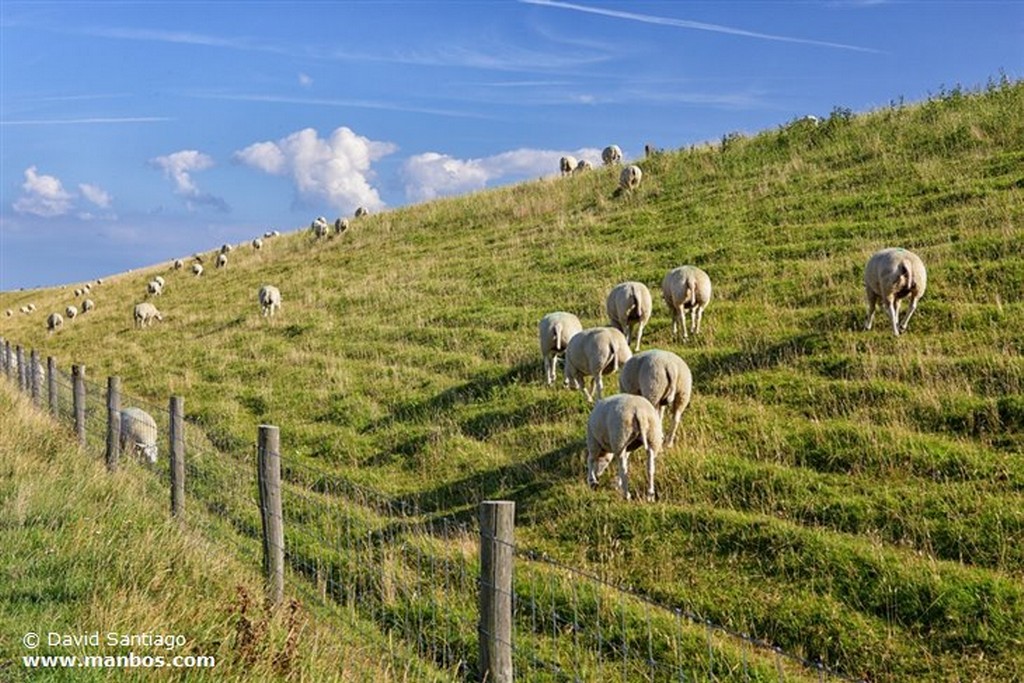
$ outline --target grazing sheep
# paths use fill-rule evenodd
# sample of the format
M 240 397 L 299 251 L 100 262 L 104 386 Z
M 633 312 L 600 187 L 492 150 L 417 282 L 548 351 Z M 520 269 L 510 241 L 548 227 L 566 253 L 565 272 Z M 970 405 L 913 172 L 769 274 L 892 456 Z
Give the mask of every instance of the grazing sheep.
M 672 423 L 666 446 L 672 447 L 684 411 L 689 405 L 692 393 L 692 373 L 684 360 L 674 353 L 664 350 L 653 349 L 636 354 L 623 365 L 619 378 L 620 392 L 642 396 L 659 410 L 659 415 L 663 421 L 665 408 L 670 408 L 672 415 Z
M 865 267 L 864 279 L 867 307 L 866 331 L 871 329 L 876 305 L 885 302 L 892 325 L 894 335 L 898 336 L 907 330 L 908 322 L 916 310 L 919 301 L 925 292 L 927 281 L 926 270 L 922 260 L 914 253 L 901 248 L 889 248 L 878 251 L 871 256 Z M 910 306 L 904 320 L 899 323 L 899 310 L 903 299 L 910 297 Z
M 7 309 L 5 312 L 5 316 L 8 317 L 14 316 L 13 315 L 13 311 L 11 309 Z
M 153 320 L 162 321 L 162 316 L 158 310 L 151 304 L 147 302 L 143 302 L 135 305 L 133 313 L 134 321 L 136 327 L 145 327 L 151 325 Z
M 94 309 L 95 307 L 93 300 L 89 299 L 85 299 L 82 303 L 82 312 L 83 314 Z
M 637 324 L 636 343 L 635 351 L 639 351 L 643 328 L 649 321 L 653 309 L 651 293 L 644 283 L 632 281 L 617 284 L 609 293 L 606 300 L 606 310 L 612 326 L 624 333 L 628 344 L 632 337 L 633 325 Z
M 147 296 L 149 295 L 158 296 L 162 295 L 162 291 L 163 287 L 158 281 L 154 280 L 147 283 Z
M 36 310 L 36 306 L 34 303 L 30 303 L 27 307 L 29 313 L 33 312 Z
M 613 327 L 598 327 L 580 331 L 572 337 L 566 347 L 564 368 L 569 387 L 581 389 L 588 403 L 603 396 L 603 383 L 602 376 L 613 373 L 632 356 L 627 340 L 621 331 Z M 593 377 L 592 391 L 588 391 L 583 380 L 587 376 Z
M 103 283 L 103 279 L 101 278 L 96 280 L 96 284 L 98 285 L 102 285 Z
M 76 307 L 72 305 L 66 306 L 65 313 L 66 317 L 70 320 L 73 320 L 78 315 L 78 311 Z
M 51 333 L 58 331 L 63 327 L 63 317 L 58 313 L 51 313 L 47 319 L 47 330 Z
M 576 167 L 578 162 L 575 157 L 566 155 L 560 158 L 559 164 L 561 175 L 564 176 L 570 175 Z
M 83 293 L 88 293 L 90 290 L 91 292 L 91 284 L 85 284 L 83 288 Z
M 253 239 L 251 244 L 254 250 L 261 250 L 263 246 L 263 240 L 260 238 Z
M 569 341 L 574 335 L 582 330 L 582 326 L 579 320 L 575 315 L 565 312 L 552 312 L 541 318 L 539 325 L 539 341 L 547 385 L 552 385 L 556 377 L 556 365 L 559 356 L 564 354 Z
M 155 463 L 158 455 L 157 436 L 158 432 L 156 423 L 153 417 L 141 409 L 134 407 L 129 407 L 120 410 L 120 447 L 125 454 L 142 456 L 151 464 Z
M 631 191 L 639 187 L 643 174 L 639 166 L 634 165 L 630 165 L 622 169 L 620 176 L 619 186 L 622 191 Z
M 203 263 L 204 261 L 202 254 L 196 253 L 194 254 L 193 255 L 193 259 L 198 263 Z
M 354 213 L 354 217 L 358 218 L 369 215 L 369 210 L 361 206 L 356 209 Z
M 182 260 L 183 259 L 176 259 L 173 264 L 173 269 L 178 270 L 182 269 L 184 264 Z
M 197 277 L 203 275 L 203 266 L 199 263 L 195 263 L 192 267 L 193 274 Z
M 673 320 L 673 338 L 677 337 L 681 328 L 683 340 L 689 338 L 685 314 L 688 310 L 691 315 L 691 325 L 693 334 L 699 333 L 704 310 L 710 301 L 712 294 L 712 287 L 710 278 L 706 272 L 694 266 L 687 265 L 672 269 L 665 276 L 662 282 L 662 290 L 663 298 L 671 313 Z
M 596 488 L 599 478 L 614 458 L 618 472 L 618 487 L 625 500 L 631 499 L 628 481 L 628 460 L 630 452 L 642 446 L 647 454 L 647 482 L 646 499 L 652 502 L 655 498 L 654 476 L 656 458 L 662 447 L 662 425 L 657 409 L 645 397 L 628 394 L 618 394 L 607 399 L 597 401 L 587 421 L 587 482 L 592 489 Z
M 22 314 L 26 314 L 30 313 L 30 311 L 27 306 L 22 306 L 18 309 Z
M 229 244 L 223 244 L 220 249 L 220 253 L 222 254 L 226 254 L 232 251 L 233 247 Z
M 334 230 L 335 234 L 344 234 L 350 228 L 350 223 L 348 219 L 338 217 L 334 223 Z
M 623 157 L 621 149 L 616 145 L 610 145 L 602 150 L 602 160 L 605 165 L 612 165 L 621 163 Z
M 573 174 L 578 174 L 582 173 L 586 171 L 592 170 L 593 166 L 591 162 L 582 158 L 577 164 L 573 170 Z
M 326 218 L 322 216 L 319 216 L 312 221 L 310 229 L 317 239 L 325 237 L 328 233 L 329 227 Z
M 651 157 L 659 153 L 657 149 L 652 143 L 646 143 L 644 149 L 645 157 Z
M 165 279 L 161 276 L 158 275 L 154 277 L 153 281 L 157 282 L 160 286 L 162 289 L 165 285 Z
M 82 289 L 80 288 L 76 288 L 73 293 L 73 296 L 76 298 L 80 297 L 84 293 Z
M 280 307 L 282 299 L 280 291 L 277 287 L 269 285 L 263 285 L 258 292 L 258 300 L 261 306 L 262 316 L 273 316 Z
M 219 254 L 216 260 L 216 268 L 222 268 L 226 266 L 228 260 L 227 255 L 222 253 L 223 254 Z

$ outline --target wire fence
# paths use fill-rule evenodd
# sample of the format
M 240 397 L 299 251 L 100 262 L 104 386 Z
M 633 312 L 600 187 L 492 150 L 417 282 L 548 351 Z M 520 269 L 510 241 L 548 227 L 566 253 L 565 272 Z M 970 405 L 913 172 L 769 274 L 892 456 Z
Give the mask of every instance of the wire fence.
M 359 485 L 313 463 L 271 453 L 280 472 L 280 521 L 284 530 L 282 547 L 268 547 L 262 531 L 267 522 L 253 465 L 257 462 L 256 439 L 248 449 L 209 431 L 196 419 L 187 416 L 171 442 L 171 407 L 120 390 L 120 466 L 146 470 L 154 496 L 165 496 L 171 512 L 172 450 L 184 454 L 184 496 L 180 513 L 190 526 L 223 540 L 225 527 L 249 553 L 262 537 L 265 554 L 281 553 L 289 579 L 303 594 L 373 626 L 401 646 L 394 648 L 395 668 L 413 672 L 412 680 L 481 680 L 481 642 L 496 642 L 510 653 L 512 669 L 520 680 L 562 682 L 605 680 L 638 681 L 722 681 L 855 680 L 757 639 L 710 622 L 532 550 L 482 532 L 471 508 L 440 514 Z M 85 452 L 104 457 L 111 427 L 106 385 L 89 376 L 79 379 L 84 389 Z M 59 423 L 75 425 L 75 375 L 56 367 L 51 381 L 42 360 L 38 406 L 53 411 Z M 481 570 L 481 548 L 485 543 L 503 547 L 515 561 L 509 589 L 487 584 Z M 480 598 L 487 590 L 511 602 L 510 632 L 486 632 Z M 0 368 L 8 379 L 30 394 L 32 382 L 21 379 L 9 343 L 0 343 Z M 397 660 L 411 653 L 420 661 L 416 668 Z M 153 422 L 132 416 L 131 407 L 145 412 Z M 147 445 L 155 447 L 154 463 L 147 456 Z

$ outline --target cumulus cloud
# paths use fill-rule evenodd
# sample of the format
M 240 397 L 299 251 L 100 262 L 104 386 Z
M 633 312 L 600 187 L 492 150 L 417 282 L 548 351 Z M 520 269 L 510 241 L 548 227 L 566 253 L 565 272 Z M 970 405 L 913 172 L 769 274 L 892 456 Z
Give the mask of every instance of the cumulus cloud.
M 375 178 L 371 164 L 398 149 L 393 143 L 374 141 L 358 135 L 346 127 L 339 127 L 327 138 L 320 138 L 316 130 L 309 128 L 294 133 L 275 142 L 259 142 L 236 152 L 234 156 L 236 161 L 269 174 L 289 176 L 294 184 L 298 200 L 310 204 L 326 203 L 341 212 L 350 212 L 360 205 L 375 211 L 385 205 L 371 181 Z
M 106 209 L 110 207 L 112 202 L 112 198 L 110 194 L 100 187 L 95 185 L 83 183 L 79 185 L 79 190 L 84 198 L 98 207 Z
M 24 193 L 13 205 L 14 210 L 19 213 L 36 215 L 43 217 L 52 217 L 64 215 L 70 212 L 73 206 L 74 196 L 65 190 L 60 180 L 52 175 L 39 174 L 36 166 L 32 166 L 25 170 L 25 182 L 21 185 Z
M 440 196 L 453 195 L 482 189 L 495 182 L 509 182 L 534 177 L 557 175 L 559 171 L 559 161 L 562 156 L 570 154 L 580 159 L 586 159 L 596 164 L 600 164 L 600 149 L 583 148 L 572 152 L 528 149 L 519 149 L 477 159 L 459 159 L 448 155 L 432 152 L 412 156 L 403 164 L 402 173 L 407 198 L 413 201 L 426 201 Z
M 191 175 L 196 172 L 206 170 L 214 166 L 214 162 L 211 157 L 196 150 L 183 150 L 167 155 L 153 158 L 149 162 L 151 166 L 163 171 L 166 177 L 172 180 L 175 186 L 175 193 L 184 198 L 189 209 L 194 209 L 198 206 L 206 206 L 224 211 L 228 210 L 228 206 L 224 200 L 211 194 L 201 191 Z

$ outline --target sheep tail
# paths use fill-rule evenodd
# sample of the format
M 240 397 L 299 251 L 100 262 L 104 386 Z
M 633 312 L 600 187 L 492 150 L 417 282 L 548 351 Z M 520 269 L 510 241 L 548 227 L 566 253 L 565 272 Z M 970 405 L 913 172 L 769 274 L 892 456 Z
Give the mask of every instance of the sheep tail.
M 913 291 L 915 284 L 913 274 L 913 267 L 909 260 L 910 259 L 905 259 L 900 263 L 900 268 L 904 273 L 906 277 L 906 284 L 905 289 L 908 293 Z
M 640 420 L 639 415 L 634 415 L 633 421 L 634 423 L 634 427 L 638 432 L 641 438 L 642 444 L 645 451 L 649 449 L 649 447 L 646 430 Z

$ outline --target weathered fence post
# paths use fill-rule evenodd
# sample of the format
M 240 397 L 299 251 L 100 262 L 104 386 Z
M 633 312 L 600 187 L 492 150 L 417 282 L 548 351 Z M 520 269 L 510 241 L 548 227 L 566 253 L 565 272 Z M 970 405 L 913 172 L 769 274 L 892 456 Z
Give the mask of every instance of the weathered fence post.
M 18 382 L 19 390 L 25 391 L 26 387 L 26 378 L 24 356 L 23 350 L 21 345 L 16 346 L 16 355 L 18 374 Z
M 183 398 L 179 396 L 171 396 L 169 403 L 169 433 L 170 455 L 171 507 L 172 517 L 183 519 L 184 515 L 184 482 L 185 478 L 183 416 Z
M 479 670 L 480 680 L 490 683 L 509 683 L 513 682 L 512 649 L 512 587 L 514 544 L 514 523 L 515 503 L 511 501 L 483 501 L 480 506 L 480 557 L 481 567 L 479 603 L 480 617 L 478 630 L 479 646 Z
M 120 378 L 116 376 L 109 376 L 107 386 L 107 410 L 106 463 L 108 471 L 113 472 L 117 471 L 120 452 L 120 443 L 119 439 L 121 428 L 120 401 Z
M 33 403 L 37 408 L 40 407 L 41 385 L 40 368 L 38 352 L 33 348 L 30 353 L 30 362 L 29 364 L 31 395 Z
M 0 344 L 0 355 L 2 355 L 3 367 L 5 375 L 9 380 L 11 373 L 10 344 L 8 340 L 4 340 L 2 344 Z
M 50 410 L 54 418 L 59 418 L 58 401 L 58 388 L 56 374 L 57 371 L 55 357 L 47 356 L 47 373 L 48 399 Z
M 73 410 L 74 414 L 75 430 L 80 446 L 84 448 L 86 444 L 85 401 L 85 384 L 84 382 L 86 369 L 84 365 L 72 365 L 73 394 Z
M 280 453 L 280 435 L 278 426 L 260 425 L 258 443 L 258 465 L 259 499 L 262 516 L 264 571 L 267 581 L 267 598 L 271 605 L 279 605 L 284 599 L 284 539 L 281 492 Z

